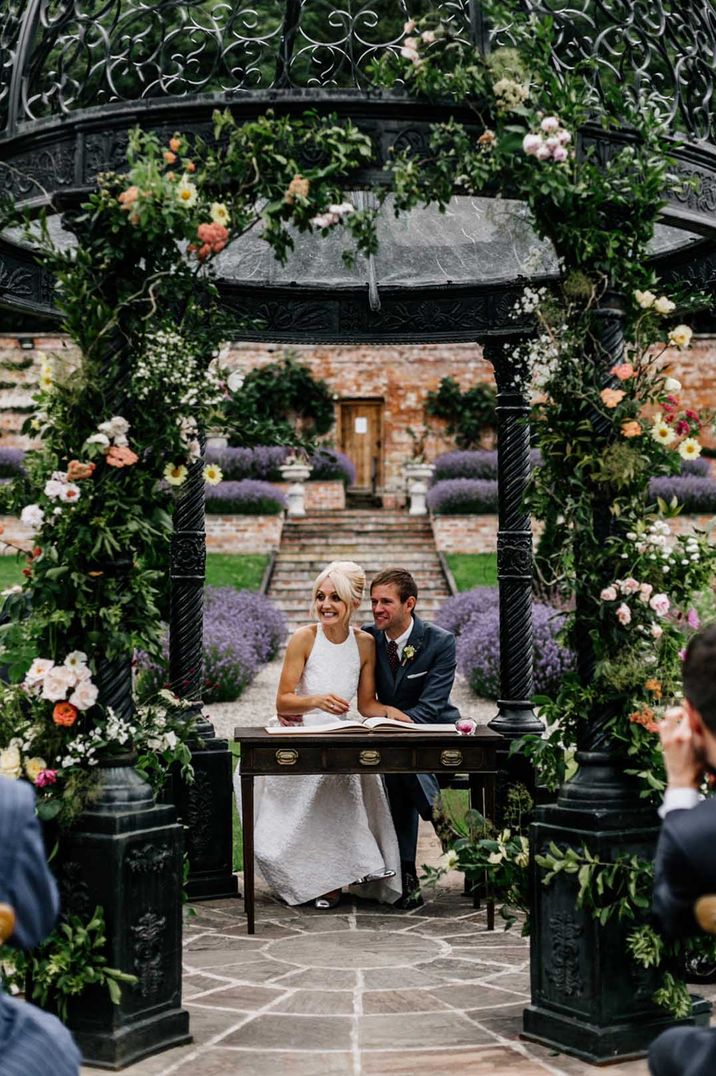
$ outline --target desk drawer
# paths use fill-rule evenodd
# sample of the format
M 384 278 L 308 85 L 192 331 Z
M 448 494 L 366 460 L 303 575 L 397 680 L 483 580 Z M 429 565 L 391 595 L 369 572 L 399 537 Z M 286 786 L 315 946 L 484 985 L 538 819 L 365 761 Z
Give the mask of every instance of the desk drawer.
M 475 748 L 471 745 L 466 747 L 458 741 L 454 747 L 437 746 L 433 748 L 429 746 L 421 746 L 416 753 L 421 772 L 453 772 L 461 769 L 470 771 L 481 770 L 490 768 L 491 757 L 492 753 L 482 748 Z
M 253 747 L 251 755 L 251 771 L 258 774 L 289 773 L 322 773 L 321 752 L 320 747 L 310 747 L 304 744 L 296 743 L 295 745 L 275 747 L 269 746 Z

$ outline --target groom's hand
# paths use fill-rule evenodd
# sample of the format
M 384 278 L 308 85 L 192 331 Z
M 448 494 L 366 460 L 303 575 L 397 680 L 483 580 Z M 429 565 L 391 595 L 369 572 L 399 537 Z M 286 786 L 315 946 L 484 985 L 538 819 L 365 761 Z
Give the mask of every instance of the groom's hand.
M 303 715 L 289 714 L 278 714 L 277 716 L 280 725 L 287 727 L 301 725 L 303 722 Z

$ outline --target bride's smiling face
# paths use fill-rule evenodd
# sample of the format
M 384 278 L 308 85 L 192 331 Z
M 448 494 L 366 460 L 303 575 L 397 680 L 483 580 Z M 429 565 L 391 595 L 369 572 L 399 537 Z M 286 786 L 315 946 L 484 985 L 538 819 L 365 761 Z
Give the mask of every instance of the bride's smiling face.
M 320 622 L 326 624 L 346 622 L 350 617 L 350 609 L 337 592 L 330 576 L 327 576 L 322 582 L 316 594 L 315 603 L 316 612 Z

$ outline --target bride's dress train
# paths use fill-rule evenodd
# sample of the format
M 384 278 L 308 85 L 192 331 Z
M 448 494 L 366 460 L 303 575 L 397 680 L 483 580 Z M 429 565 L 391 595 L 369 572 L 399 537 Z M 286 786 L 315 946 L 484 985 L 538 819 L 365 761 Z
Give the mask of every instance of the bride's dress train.
M 259 777 L 255 780 L 254 835 L 256 865 L 271 889 L 290 905 L 304 903 L 334 889 L 348 887 L 359 878 L 388 869 L 395 871 L 395 877 L 361 885 L 356 892 L 391 904 L 401 896 L 401 874 L 398 842 L 381 776 L 373 774 Z M 360 656 L 353 628 L 343 644 L 330 643 L 318 624 L 315 642 L 296 691 L 298 695 L 334 693 L 352 701 L 356 693 L 360 671 Z M 310 711 L 304 715 L 304 724 L 323 724 L 335 720 L 321 711 Z M 233 780 L 240 806 L 240 775 L 238 766 Z

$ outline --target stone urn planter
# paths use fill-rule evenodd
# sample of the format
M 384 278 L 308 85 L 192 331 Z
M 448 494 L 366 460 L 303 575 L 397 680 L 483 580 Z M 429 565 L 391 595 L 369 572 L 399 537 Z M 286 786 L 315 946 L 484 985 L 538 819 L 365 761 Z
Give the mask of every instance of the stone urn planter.
M 434 470 L 434 464 L 416 461 L 410 461 L 404 465 L 404 471 L 409 499 L 409 515 L 427 515 L 426 497 L 430 480 Z
M 311 466 L 298 460 L 288 459 L 280 468 L 282 479 L 288 484 L 287 497 L 288 501 L 287 516 L 292 517 L 305 516 L 305 483 L 313 470 Z

